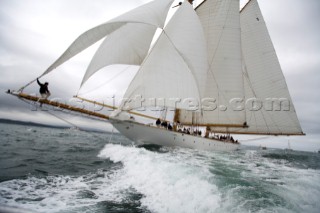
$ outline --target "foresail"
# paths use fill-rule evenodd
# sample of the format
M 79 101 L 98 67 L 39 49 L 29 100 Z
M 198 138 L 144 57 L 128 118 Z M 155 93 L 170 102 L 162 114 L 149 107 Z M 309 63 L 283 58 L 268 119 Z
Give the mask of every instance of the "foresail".
M 114 64 L 141 65 L 147 54 L 151 44 L 154 35 L 156 31 L 157 27 L 150 25 L 139 23 L 129 23 L 112 33 L 105 39 L 96 52 L 89 65 L 83 78 L 81 85 L 82 85 L 94 74 L 102 68 Z
M 145 24 L 157 27 L 163 28 L 166 17 L 171 5 L 174 0 L 155 0 L 130 11 L 118 17 L 98 26 L 91 29 L 87 31 L 78 37 L 62 55 L 41 75 L 44 75 L 50 72 L 54 69 L 82 51 L 101 39 L 120 28 L 128 23 L 138 23 Z
M 176 108 L 188 107 L 183 101 L 192 99 L 198 101 L 203 93 L 205 88 L 203 84 L 206 78 L 207 72 L 207 62 L 205 41 L 201 24 L 195 12 L 192 7 L 188 2 L 184 2 L 175 13 L 167 25 L 152 49 L 133 80 L 126 91 L 125 98 L 132 100 L 139 96 L 145 99 L 144 106 L 162 106 Z M 140 107 L 131 105 L 130 108 Z M 153 100 L 157 101 L 156 104 Z
M 244 8 L 241 12 L 241 17 L 242 47 L 244 62 L 244 66 L 243 70 L 245 79 L 245 87 L 247 103 L 246 110 L 247 121 L 249 128 L 241 130 L 240 133 L 257 134 L 292 135 L 303 134 L 283 75 L 278 59 L 257 1 L 258 0 L 251 0 Z
M 206 106 L 203 112 L 197 116 L 199 121 L 196 123 L 209 124 L 220 124 L 224 126 L 233 125 L 242 125 L 245 121 L 245 113 L 234 108 L 233 103 L 244 97 L 244 90 L 242 76 L 241 48 L 240 27 L 239 0 L 207 0 L 195 9 L 199 17 L 204 30 L 207 44 L 208 64 L 209 64 L 208 77 L 205 84 L 206 86 L 204 96 L 207 100 L 203 101 Z M 190 123 L 193 117 L 191 112 L 181 111 L 180 121 L 184 123 Z

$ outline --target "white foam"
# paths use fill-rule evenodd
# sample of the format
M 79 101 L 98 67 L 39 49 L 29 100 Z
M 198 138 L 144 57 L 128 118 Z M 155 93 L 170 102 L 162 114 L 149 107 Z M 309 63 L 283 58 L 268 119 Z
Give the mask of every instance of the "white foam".
M 124 166 L 123 170 L 123 174 L 118 181 L 118 185 L 123 187 L 132 187 L 145 196 L 141 201 L 143 206 L 152 211 L 159 212 L 209 212 L 214 210 L 219 206 L 220 196 L 216 186 L 210 180 L 215 177 L 208 171 L 207 164 L 201 164 L 199 161 L 189 157 L 188 153 L 178 153 L 174 152 L 162 153 L 151 152 L 142 148 L 138 149 L 133 147 L 125 147 L 117 145 L 113 145 L 107 144 L 98 157 L 109 158 L 115 162 L 122 162 Z
M 98 156 L 102 158 L 109 158 L 115 162 L 120 162 L 124 165 L 119 169 L 111 171 L 101 171 L 97 174 L 90 174 L 79 177 L 61 176 L 53 176 L 44 178 L 30 177 L 24 180 L 13 180 L 0 183 L 0 193 L 7 193 L 7 196 L 2 196 L 0 204 L 4 205 L 13 206 L 40 212 L 55 212 L 73 210 L 83 207 L 94 205 L 101 201 L 109 201 L 121 203 L 126 197 L 128 190 L 133 189 L 144 196 L 141 200 L 142 205 L 148 209 L 155 212 L 175 212 L 178 210 L 181 212 L 211 212 L 219 206 L 220 198 L 219 192 L 211 180 L 215 177 L 208 170 L 207 164 L 203 163 L 203 159 L 191 158 L 193 154 L 183 150 L 176 150 L 165 153 L 158 153 L 149 151 L 142 148 L 126 147 L 119 145 L 107 144 Z M 95 198 L 78 198 L 79 191 L 87 190 L 94 193 Z
M 141 204 L 152 212 L 279 212 L 317 212 L 320 208 L 320 170 L 303 169 L 292 166 L 289 162 L 283 159 L 266 158 L 258 151 L 245 150 L 240 152 L 228 153 L 206 152 L 184 149 L 173 149 L 166 153 L 151 152 L 145 149 L 111 144 L 107 144 L 99 154 L 99 158 L 108 158 L 114 162 L 120 162 L 124 166 L 108 171 L 99 171 L 94 174 L 88 174 L 80 177 L 60 176 L 54 176 L 43 178 L 30 177 L 24 180 L 13 180 L 0 183 L 0 205 L 16 206 L 34 211 L 44 212 L 75 211 L 84 207 L 94 206 L 101 201 L 123 202 L 131 190 L 142 194 Z M 87 190 L 94 193 L 94 197 L 83 198 L 79 199 L 79 192 Z M 255 197 L 251 196 L 255 193 L 259 194 Z
M 112 174 L 107 174 L 109 173 L 100 171 L 101 174 L 91 174 L 79 177 L 59 176 L 51 176 L 44 178 L 30 177 L 25 180 L 15 180 L 3 182 L 0 185 L 0 193 L 6 193 L 6 196 L 2 196 L 0 204 L 20 208 L 29 209 L 33 211 L 46 212 L 54 212 L 65 211 L 97 204 L 97 202 L 109 200 L 116 201 L 120 201 L 119 194 L 110 188 L 110 179 L 107 177 L 114 178 Z M 90 191 L 98 195 L 94 198 L 78 198 L 79 192 L 84 190 Z

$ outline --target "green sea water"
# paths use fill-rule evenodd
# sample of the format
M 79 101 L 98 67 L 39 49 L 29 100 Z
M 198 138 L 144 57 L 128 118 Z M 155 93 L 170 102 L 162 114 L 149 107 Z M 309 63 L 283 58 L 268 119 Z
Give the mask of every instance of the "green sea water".
M 178 148 L 172 148 L 153 146 L 135 146 L 120 134 L 98 133 L 67 129 L 57 129 L 9 124 L 0 124 L 0 208 L 8 208 L 18 210 L 18 212 L 170 212 L 218 212 L 320 212 L 320 154 L 316 153 L 294 151 L 290 152 L 274 149 L 263 150 L 242 146 L 240 150 L 233 152 L 210 152 Z

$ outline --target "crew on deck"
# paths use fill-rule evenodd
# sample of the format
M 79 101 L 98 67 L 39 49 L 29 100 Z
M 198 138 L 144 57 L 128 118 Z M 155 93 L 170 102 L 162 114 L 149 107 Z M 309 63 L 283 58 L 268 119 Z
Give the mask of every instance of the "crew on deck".
M 156 121 L 156 126 L 159 127 L 161 123 L 161 119 L 160 121 L 159 117 Z
M 169 122 L 165 121 L 161 121 L 159 117 L 156 121 L 156 126 L 159 127 L 172 131 L 173 130 L 182 133 L 196 136 L 203 137 L 202 132 L 198 127 L 196 128 L 187 128 L 182 125 L 181 124 L 179 121 L 175 123 L 173 123 L 173 125 Z M 218 135 L 214 133 L 207 127 L 204 137 L 231 143 L 239 143 L 238 140 L 234 140 L 234 139 L 230 134 L 224 135 Z M 173 126 L 176 125 L 177 129 L 174 130 Z

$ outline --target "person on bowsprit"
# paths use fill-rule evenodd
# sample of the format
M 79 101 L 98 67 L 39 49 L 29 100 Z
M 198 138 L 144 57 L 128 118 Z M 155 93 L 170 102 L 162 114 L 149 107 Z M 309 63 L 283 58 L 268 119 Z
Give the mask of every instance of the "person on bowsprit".
M 48 91 L 48 87 L 49 83 L 47 82 L 43 83 L 45 84 L 40 83 L 40 82 L 37 77 L 37 82 L 40 87 L 39 91 L 42 98 L 47 99 L 51 94 L 49 90 Z

